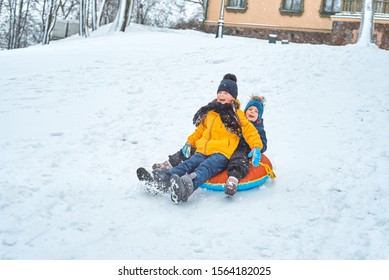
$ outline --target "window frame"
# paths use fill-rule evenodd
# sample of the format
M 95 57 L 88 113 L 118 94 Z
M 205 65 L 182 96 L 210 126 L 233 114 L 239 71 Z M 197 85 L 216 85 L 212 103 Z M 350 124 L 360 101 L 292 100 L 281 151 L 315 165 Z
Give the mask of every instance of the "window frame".
M 284 8 L 287 0 L 281 0 L 280 8 L 279 10 L 281 15 L 297 16 L 301 16 L 303 14 L 304 10 L 304 0 L 300 0 L 300 9 L 298 10 L 287 10 Z M 298 1 L 296 0 L 290 0 L 293 1 Z
M 248 7 L 248 0 L 237 0 L 239 4 L 243 2 L 243 7 L 235 6 L 230 6 L 232 1 L 233 0 L 226 0 L 228 1 L 226 6 L 226 10 L 229 12 L 239 13 L 243 13 L 247 11 Z
M 322 0 L 320 10 L 320 15 L 323 17 L 328 17 L 337 13 L 340 13 L 342 9 L 342 1 L 340 1 L 339 7 L 339 11 L 325 11 L 326 2 L 328 1 L 332 1 L 333 7 L 335 7 L 334 5 L 336 0 Z

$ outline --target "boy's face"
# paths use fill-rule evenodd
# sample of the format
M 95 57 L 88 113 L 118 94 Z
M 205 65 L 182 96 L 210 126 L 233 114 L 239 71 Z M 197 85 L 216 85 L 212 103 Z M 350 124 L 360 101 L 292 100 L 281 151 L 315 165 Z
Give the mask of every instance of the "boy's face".
M 229 93 L 225 91 L 219 91 L 217 94 L 217 102 L 219 102 L 223 104 L 231 103 L 231 102 L 235 100 L 235 98 Z
M 247 109 L 246 114 L 246 118 L 251 121 L 254 122 L 257 120 L 258 116 L 258 110 L 256 106 L 251 106 Z

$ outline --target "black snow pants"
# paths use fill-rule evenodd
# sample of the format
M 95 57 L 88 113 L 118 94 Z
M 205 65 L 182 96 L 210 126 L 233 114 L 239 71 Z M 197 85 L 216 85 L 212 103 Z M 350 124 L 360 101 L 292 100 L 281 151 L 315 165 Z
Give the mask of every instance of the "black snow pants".
M 250 168 L 250 164 L 247 152 L 248 151 L 244 150 L 236 149 L 229 161 L 227 168 L 228 176 L 232 176 L 237 178 L 239 182 L 242 178 L 243 178 L 247 176 L 248 173 Z

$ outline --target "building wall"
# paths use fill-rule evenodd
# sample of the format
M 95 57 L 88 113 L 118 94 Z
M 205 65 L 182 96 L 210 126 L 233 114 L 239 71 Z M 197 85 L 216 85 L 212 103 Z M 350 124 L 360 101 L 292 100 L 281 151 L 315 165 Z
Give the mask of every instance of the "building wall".
M 235 11 L 232 9 L 228 9 L 229 0 L 225 0 L 225 6 L 224 21 L 226 26 L 254 26 L 266 28 L 271 27 L 279 29 L 312 30 L 331 30 L 332 26 L 332 23 L 329 17 L 324 17 L 320 15 L 321 0 L 303 0 L 303 13 L 300 15 L 293 15 L 281 14 L 280 9 L 283 0 L 247 0 L 247 10 L 243 12 Z M 221 4 L 221 0 L 209 0 L 208 10 L 207 14 L 206 23 L 210 25 L 215 25 L 219 19 Z
M 357 42 L 356 41 L 360 24 L 360 14 L 350 18 L 349 16 L 325 16 L 320 14 L 322 0 L 303 0 L 303 12 L 300 16 L 283 14 L 279 11 L 283 0 L 247 0 L 247 9 L 238 11 L 228 8 L 229 0 L 225 0 L 224 23 L 223 34 L 249 37 L 261 39 L 268 39 L 269 34 L 277 34 L 277 40 L 287 40 L 291 42 L 302 43 L 320 44 L 343 45 Z M 386 19 L 376 19 L 374 23 L 374 35 L 378 46 L 383 49 L 389 50 L 389 21 L 387 17 Z M 205 23 L 205 31 L 211 33 L 216 33 L 222 0 L 209 0 L 207 15 Z
M 330 44 L 337 45 L 344 45 L 357 42 L 358 35 L 360 26 L 360 20 L 358 17 L 352 18 L 348 17 L 346 18 L 339 16 L 332 16 L 333 24 L 333 29 Z M 389 50 L 389 26 L 388 21 L 384 20 L 376 19 L 374 22 L 374 26 L 373 35 L 376 45 L 382 49 Z

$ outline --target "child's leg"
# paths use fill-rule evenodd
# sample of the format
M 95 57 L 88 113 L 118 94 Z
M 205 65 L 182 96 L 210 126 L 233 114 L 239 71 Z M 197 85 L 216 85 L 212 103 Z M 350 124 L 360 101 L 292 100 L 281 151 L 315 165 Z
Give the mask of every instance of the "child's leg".
M 239 179 L 246 177 L 249 171 L 250 167 L 250 163 L 246 151 L 242 150 L 236 150 L 229 161 L 227 168 L 228 175 L 229 177 L 231 176 L 237 178 L 239 182 L 241 180 Z
M 207 159 L 207 157 L 199 153 L 196 153 L 187 160 L 186 160 L 178 165 L 168 172 L 170 176 L 174 174 L 175 174 L 181 177 L 187 173 L 192 173 L 203 161 Z
M 196 176 L 193 181 L 194 187 L 195 190 L 209 179 L 226 169 L 228 163 L 228 159 L 223 155 L 219 153 L 217 153 L 207 157 L 196 169 L 194 173 L 196 174 Z

